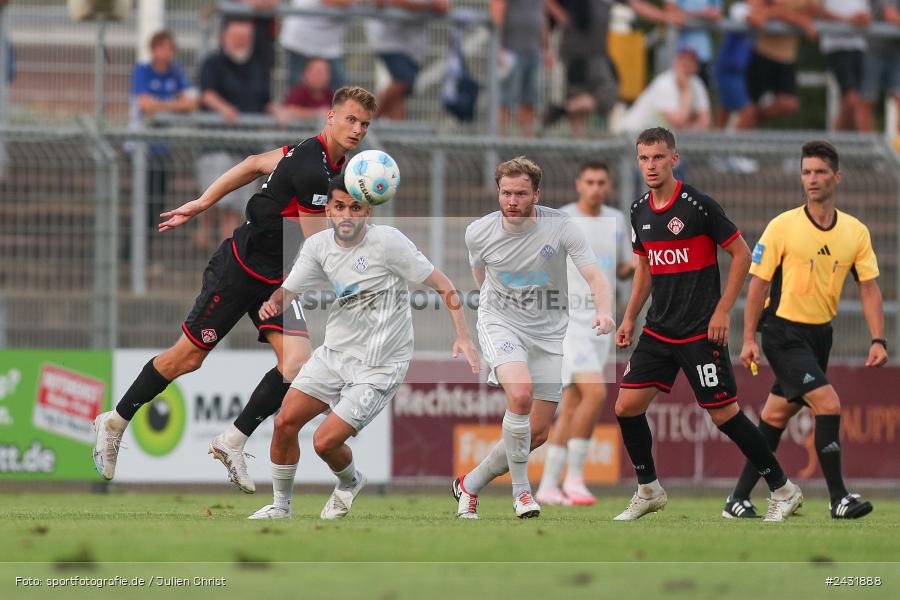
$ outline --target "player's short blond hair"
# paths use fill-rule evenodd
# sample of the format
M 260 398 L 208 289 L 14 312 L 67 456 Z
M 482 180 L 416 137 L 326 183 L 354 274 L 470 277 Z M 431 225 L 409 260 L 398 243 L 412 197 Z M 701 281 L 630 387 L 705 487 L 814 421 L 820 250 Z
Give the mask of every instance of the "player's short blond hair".
M 332 108 L 336 108 L 349 100 L 355 101 L 367 111 L 373 114 L 377 112 L 377 101 L 374 95 L 364 88 L 357 86 L 346 86 L 338 89 L 333 96 Z
M 527 176 L 531 181 L 533 192 L 539 189 L 542 177 L 542 169 L 538 164 L 524 156 L 519 156 L 502 163 L 498 166 L 495 172 L 495 181 L 498 187 L 501 179 L 504 177 L 515 177 L 523 175 Z

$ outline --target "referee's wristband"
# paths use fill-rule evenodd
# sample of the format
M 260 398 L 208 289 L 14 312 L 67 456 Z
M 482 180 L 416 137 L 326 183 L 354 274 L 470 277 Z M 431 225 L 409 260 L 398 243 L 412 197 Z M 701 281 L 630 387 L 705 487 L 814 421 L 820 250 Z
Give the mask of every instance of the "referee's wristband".
M 882 345 L 886 351 L 887 349 L 887 343 L 886 339 L 878 338 L 873 338 L 871 341 L 871 345 L 878 344 Z

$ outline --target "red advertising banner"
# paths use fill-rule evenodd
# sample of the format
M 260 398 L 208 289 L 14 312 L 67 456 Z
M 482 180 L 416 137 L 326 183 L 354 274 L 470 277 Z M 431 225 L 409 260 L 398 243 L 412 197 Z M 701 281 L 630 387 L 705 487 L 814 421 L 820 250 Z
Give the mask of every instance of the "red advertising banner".
M 450 477 L 471 466 L 497 438 L 506 402 L 501 389 L 489 387 L 465 375 L 466 368 L 458 362 L 415 360 L 408 381 L 424 382 L 430 376 L 435 383 L 404 384 L 392 404 L 393 478 Z M 900 407 L 891 396 L 900 377 L 900 367 L 870 369 L 860 366 L 831 366 L 827 374 L 842 400 L 843 412 L 841 428 L 844 470 L 847 479 L 900 479 Z M 701 480 L 737 478 L 744 459 L 731 441 L 721 434 L 703 410 L 697 406 L 687 381 L 680 375 L 670 394 L 659 394 L 647 414 L 654 433 L 654 455 L 661 478 Z M 594 444 L 597 465 L 590 478 L 595 483 L 630 480 L 633 472 L 617 434 L 613 408 L 617 387 L 608 385 L 608 399 L 597 422 L 605 427 L 595 429 Z M 776 454 L 790 476 L 798 481 L 822 478 L 812 443 L 815 418 L 805 409 L 793 419 Z M 741 408 L 756 422 L 774 378 L 769 368 L 763 366 L 755 378 L 741 366 L 736 367 Z M 609 440 L 614 439 L 620 469 L 601 468 Z M 536 452 L 532 476 L 539 477 L 543 451 Z

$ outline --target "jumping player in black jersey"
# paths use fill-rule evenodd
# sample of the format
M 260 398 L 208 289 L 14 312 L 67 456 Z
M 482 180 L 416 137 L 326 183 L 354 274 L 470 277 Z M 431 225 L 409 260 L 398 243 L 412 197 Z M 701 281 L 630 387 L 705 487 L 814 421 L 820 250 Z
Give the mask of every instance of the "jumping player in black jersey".
M 213 254 L 203 276 L 202 289 L 181 328 L 183 333 L 173 346 L 149 361 L 113 410 L 99 415 L 94 423 L 96 439 L 93 455 L 97 471 L 106 479 L 113 479 L 121 436 L 139 408 L 154 399 L 176 378 L 199 368 L 208 354 L 244 315 L 249 316 L 259 332 L 259 341 L 269 343 L 277 355 L 277 366 L 263 376 L 244 409 L 229 430 L 214 438 L 209 451 L 228 468 L 229 478 L 245 492 L 253 493 L 256 487 L 247 472 L 243 450 L 245 442 L 263 420 L 277 411 L 289 385 L 311 353 L 307 330 L 299 304 L 279 315 L 265 320 L 259 318 L 259 307 L 283 284 L 285 271 L 284 256 L 294 256 L 303 240 L 326 227 L 324 216 L 329 180 L 340 173 L 346 153 L 356 148 L 365 136 L 377 107 L 373 94 L 359 87 L 345 87 L 336 91 L 325 128 L 318 136 L 307 139 L 292 148 L 285 147 L 249 157 L 222 175 L 199 198 L 161 215 L 160 233 L 179 227 L 209 208 L 228 193 L 268 174 L 268 179 L 247 203 L 246 220 Z M 299 226 L 285 226 L 285 218 L 298 221 Z
M 631 205 L 632 247 L 640 259 L 633 284 L 632 294 L 615 340 L 619 348 L 631 346 L 636 319 L 652 290 L 652 301 L 642 334 L 625 370 L 615 408 L 624 443 L 637 473 L 638 489 L 627 508 L 614 520 L 633 520 L 664 508 L 668 497 L 658 481 L 651 450 L 652 436 L 645 413 L 658 391 L 669 392 L 680 369 L 687 376 L 699 405 L 707 410 L 715 425 L 735 443 L 766 480 L 772 492 L 766 520 L 779 521 L 792 514 L 803 500 L 799 487 L 788 480 L 757 427 L 738 409 L 736 384 L 727 345 L 730 312 L 740 292 L 750 265 L 750 252 L 742 236 L 718 203 L 698 190 L 674 178 L 673 171 L 679 159 L 673 134 L 664 128 L 652 128 L 641 133 L 636 142 L 638 163 L 649 191 Z M 732 258 L 724 295 L 721 291 L 716 245 L 722 247 Z

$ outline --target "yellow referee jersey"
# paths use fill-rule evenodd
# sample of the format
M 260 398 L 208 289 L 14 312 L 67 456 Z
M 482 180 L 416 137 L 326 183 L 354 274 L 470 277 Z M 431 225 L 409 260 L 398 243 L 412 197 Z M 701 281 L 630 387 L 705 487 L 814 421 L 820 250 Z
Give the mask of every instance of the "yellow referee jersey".
M 837 312 L 841 291 L 847 274 L 852 272 L 857 281 L 871 280 L 880 275 L 868 228 L 856 218 L 838 210 L 831 227 L 823 228 L 813 221 L 805 205 L 781 214 L 771 220 L 753 251 L 750 273 L 772 283 L 766 305 L 767 312 L 790 321 L 807 324 L 822 324 L 830 322 Z

